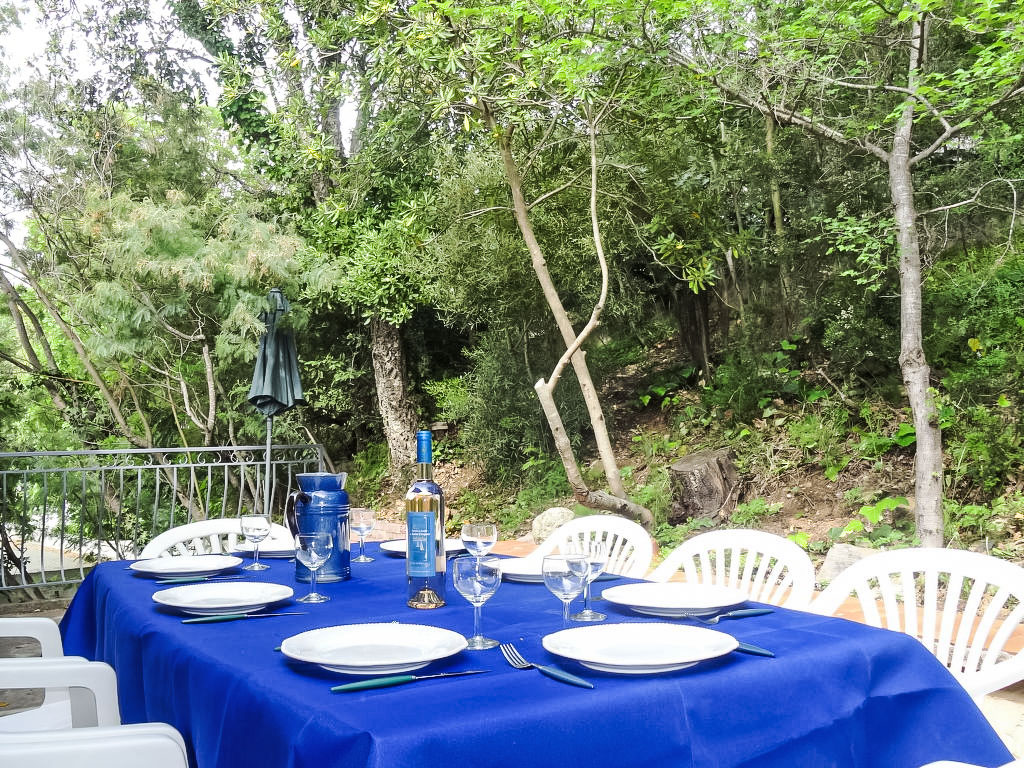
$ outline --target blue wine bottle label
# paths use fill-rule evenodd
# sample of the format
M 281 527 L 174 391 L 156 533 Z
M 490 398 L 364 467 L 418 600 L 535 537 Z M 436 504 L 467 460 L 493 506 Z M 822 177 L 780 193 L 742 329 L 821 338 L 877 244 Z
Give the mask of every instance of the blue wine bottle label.
M 428 430 L 421 430 L 416 433 L 417 445 L 417 463 L 422 464 L 428 464 L 432 463 L 432 433 Z
M 435 564 L 435 516 L 433 512 L 407 512 L 408 535 L 407 570 L 409 576 L 432 576 L 436 573 Z

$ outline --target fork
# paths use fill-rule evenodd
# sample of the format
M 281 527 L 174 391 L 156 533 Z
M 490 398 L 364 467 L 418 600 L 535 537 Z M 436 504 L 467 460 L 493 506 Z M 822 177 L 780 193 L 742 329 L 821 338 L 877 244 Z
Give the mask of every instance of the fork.
M 691 614 L 685 614 L 685 618 L 692 619 L 706 625 L 714 625 L 723 619 L 748 617 L 772 613 L 774 609 L 762 608 L 754 609 L 742 609 L 716 615 L 710 618 L 705 618 Z
M 580 687 L 593 689 L 594 685 L 588 681 L 552 666 L 533 664 L 525 660 L 515 647 L 509 643 L 501 643 L 499 648 L 506 661 L 514 668 L 526 670 L 532 668 L 551 678 Z

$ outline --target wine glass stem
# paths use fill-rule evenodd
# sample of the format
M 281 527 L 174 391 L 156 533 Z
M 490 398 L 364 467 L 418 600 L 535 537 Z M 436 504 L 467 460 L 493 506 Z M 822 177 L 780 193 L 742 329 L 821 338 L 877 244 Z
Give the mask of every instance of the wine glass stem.
M 310 569 L 311 580 L 310 583 L 311 585 L 309 594 L 311 595 L 315 594 L 316 590 L 316 569 Z
M 361 559 L 365 556 L 364 552 L 364 548 L 365 542 L 364 536 L 360 536 L 360 545 L 359 558 Z
M 474 605 L 474 629 L 473 633 L 474 637 L 479 637 L 482 635 L 481 628 L 481 621 L 482 605 L 476 604 L 478 605 Z
M 571 602 L 571 598 L 568 600 L 563 600 L 563 628 L 567 628 L 569 625 L 569 607 Z
M 254 544 L 254 565 L 259 565 L 259 553 L 260 541 L 256 541 Z
M 591 611 L 591 583 L 589 580 L 585 582 L 584 591 L 584 613 Z

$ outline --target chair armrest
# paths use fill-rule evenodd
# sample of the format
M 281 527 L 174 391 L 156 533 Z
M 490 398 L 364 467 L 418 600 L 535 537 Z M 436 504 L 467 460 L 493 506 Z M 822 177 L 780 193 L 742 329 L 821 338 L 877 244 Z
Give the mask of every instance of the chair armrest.
M 72 722 L 74 727 L 121 725 L 115 672 L 110 666 L 102 662 L 92 662 L 79 657 L 62 657 L 58 659 L 29 658 L 25 659 L 0 659 L 0 687 L 29 689 L 36 688 L 68 688 L 71 702 Z
M 41 645 L 41 657 L 63 657 L 62 641 L 58 626 L 52 619 L 40 617 L 13 617 L 0 619 L 0 637 L 24 637 L 36 639 Z

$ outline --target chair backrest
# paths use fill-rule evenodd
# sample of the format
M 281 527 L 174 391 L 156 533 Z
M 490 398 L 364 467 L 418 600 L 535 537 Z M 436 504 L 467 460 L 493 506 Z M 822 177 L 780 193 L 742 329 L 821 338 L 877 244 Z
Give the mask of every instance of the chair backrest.
M 1006 652 L 1006 643 L 1024 621 L 1024 568 L 988 555 L 969 551 L 937 548 L 910 548 L 881 552 L 865 557 L 838 574 L 813 603 L 812 611 L 832 616 L 851 596 L 856 598 L 866 623 L 910 634 L 920 640 L 953 674 L 973 697 L 983 695 L 1024 679 L 1024 655 Z
M 591 515 L 573 519 L 558 528 L 527 557 L 540 560 L 546 555 L 556 552 L 563 553 L 584 552 L 586 546 L 592 542 L 602 542 L 607 549 L 609 556 L 604 572 L 633 577 L 643 577 L 649 568 L 654 552 L 653 542 L 645 529 L 635 522 L 613 515 Z
M 186 747 L 181 736 L 172 726 L 161 723 L 140 724 L 82 728 L 44 733 L 0 734 L 0 764 L 22 768 L 137 768 L 188 768 Z
M 651 581 L 668 582 L 681 568 L 686 582 L 725 586 L 744 591 L 751 600 L 794 608 L 806 608 L 810 602 L 815 584 L 814 567 L 807 553 L 791 540 L 767 532 L 747 529 L 722 529 L 697 535 L 684 542 L 669 554 L 650 576 Z
M 218 518 L 185 524 L 171 529 L 154 537 L 144 548 L 140 554 L 140 559 L 174 556 L 229 553 L 236 550 L 240 542 L 244 542 L 244 536 L 241 531 L 241 521 L 237 518 Z M 271 525 L 271 532 L 260 546 L 267 549 L 285 549 L 293 546 L 293 538 L 286 527 L 276 523 Z
M 13 732 L 119 725 L 121 721 L 117 693 L 116 677 L 112 667 L 102 662 L 92 662 L 80 657 L 0 659 L 0 685 L 6 689 L 54 689 L 67 691 L 70 713 L 70 720 L 66 709 L 52 714 L 45 712 L 45 707 L 0 718 L 0 732 Z M 21 719 L 20 715 L 41 715 L 31 719 Z
M 52 658 L 63 656 L 62 640 L 57 623 L 51 619 L 43 617 L 9 617 L 0 619 L 0 637 L 17 637 L 34 639 L 39 643 L 41 652 L 39 656 Z

